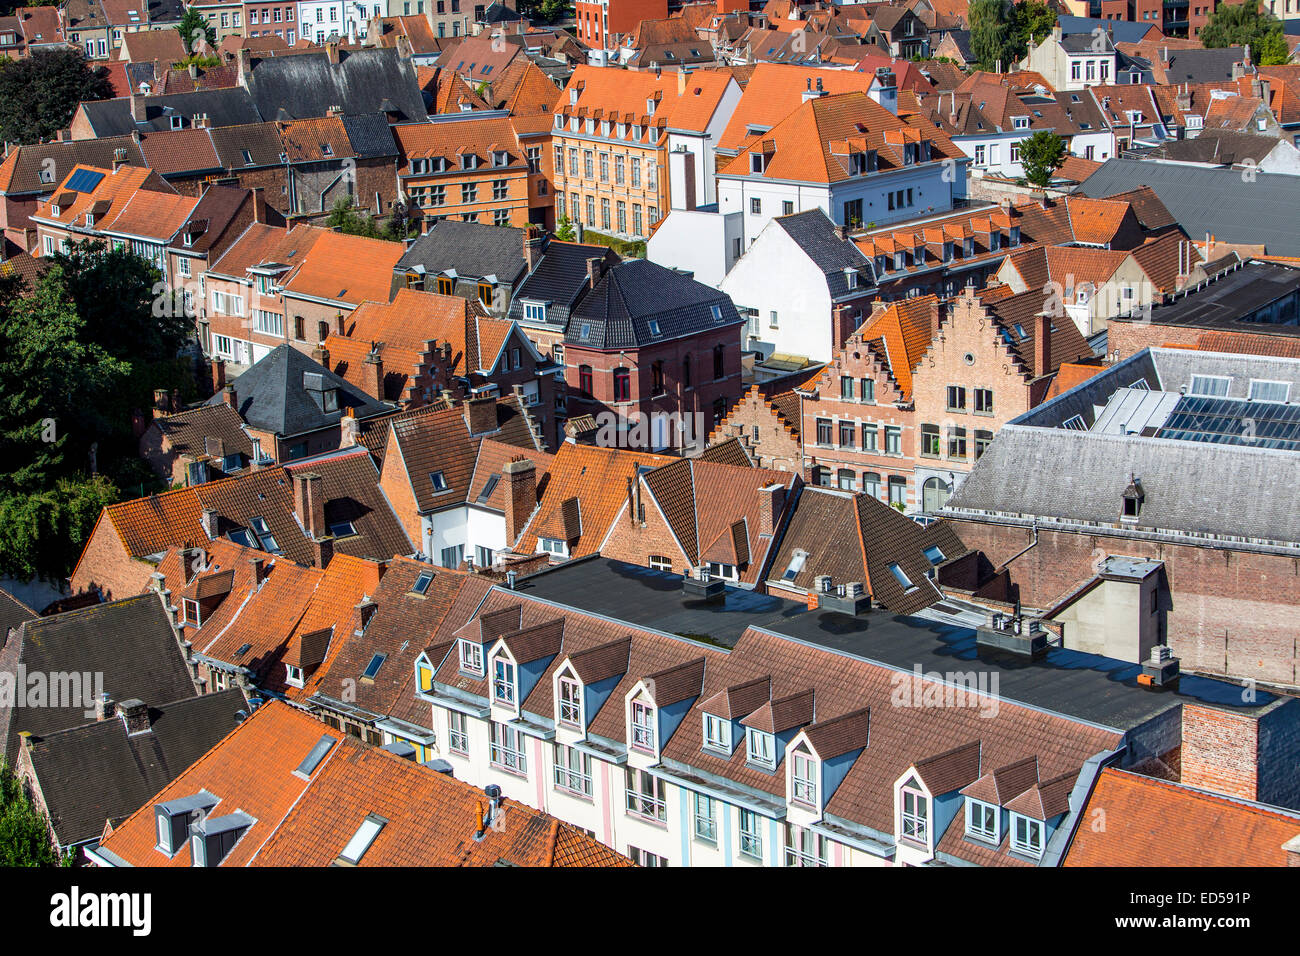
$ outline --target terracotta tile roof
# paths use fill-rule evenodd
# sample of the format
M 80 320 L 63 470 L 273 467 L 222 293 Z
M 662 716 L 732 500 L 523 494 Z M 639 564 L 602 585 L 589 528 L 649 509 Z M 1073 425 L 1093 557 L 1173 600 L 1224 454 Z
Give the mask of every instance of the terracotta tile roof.
M 459 74 L 447 69 L 436 67 L 418 67 L 418 76 L 422 89 L 428 90 L 432 94 L 434 102 L 431 110 L 432 114 L 449 114 L 462 112 L 465 108 L 474 109 L 490 109 L 489 105 L 471 88 Z
M 478 117 L 468 113 L 468 117 L 454 122 L 400 124 L 392 127 L 402 157 L 398 170 L 399 176 L 411 175 L 410 162 L 412 158 L 442 157 L 448 161 L 451 169 L 459 169 L 461 155 L 472 154 L 479 157 L 479 170 L 491 169 L 492 151 L 506 151 L 508 167 L 519 167 L 525 157 L 509 117 L 497 116 Z
M 328 116 L 316 118 L 277 122 L 276 126 L 283 148 L 289 162 L 326 162 L 356 157 L 341 116 Z
M 738 438 L 730 438 L 711 445 L 695 458 L 700 461 L 715 462 L 721 464 L 744 468 L 754 467 L 755 463 L 750 457 L 742 441 Z
M 104 232 L 122 234 L 158 240 L 170 240 L 189 219 L 199 200 L 190 197 L 140 189 L 120 204 L 116 203 L 105 217 L 96 220 L 95 228 Z
M 402 243 L 326 231 L 322 232 L 303 256 L 302 262 L 284 285 L 285 296 L 301 295 L 354 305 L 370 300 L 387 301 L 394 267 L 406 249 Z
M 211 130 L 205 128 L 191 129 L 146 132 L 141 135 L 141 149 L 148 166 L 163 176 L 188 172 L 220 169 L 222 165 L 212 141 Z
M 1185 240 L 1185 235 L 1181 229 L 1150 238 L 1140 246 L 1132 250 L 1131 255 L 1156 289 L 1163 293 L 1171 293 L 1176 291 L 1179 277 L 1181 259 L 1186 255 L 1181 245 Z
M 480 444 L 466 500 L 478 507 L 504 512 L 506 507 L 508 482 L 501 478 L 503 467 L 509 462 L 520 457 L 525 457 L 536 465 L 536 481 L 539 496 L 548 481 L 547 474 L 554 456 L 543 451 L 521 449 L 521 447 L 492 439 L 483 439 Z
M 247 866 L 305 791 L 339 753 L 345 735 L 278 701 L 269 701 L 121 825 L 102 844 L 103 848 L 135 866 L 192 867 L 190 839 L 170 859 L 156 848 L 158 836 L 154 808 L 159 803 L 193 796 L 205 792 L 219 800 L 206 817 L 210 820 L 230 815 L 238 809 L 255 821 L 222 861 L 222 866 Z M 306 779 L 293 773 L 323 736 L 336 742 L 311 775 Z
M 212 265 L 210 271 L 220 276 L 245 279 L 249 268 L 268 263 L 280 263 L 292 266 L 301 264 L 317 241 L 329 231 L 309 225 L 297 225 L 290 228 L 254 223 L 230 245 Z
M 1066 771 L 1065 773 L 1046 781 L 1041 780 L 1023 793 L 1009 801 L 1006 805 L 1007 810 L 1039 820 L 1045 821 L 1064 813 L 1069 809 L 1068 799 L 1077 775 L 1077 771 Z
M 620 117 L 624 123 L 654 128 L 653 143 L 664 137 L 668 128 L 702 133 L 713 118 L 732 79 L 729 71 L 699 69 L 688 73 L 685 94 L 679 94 L 677 73 L 666 69 L 657 77 L 653 71 L 634 71 L 612 70 L 582 64 L 577 66 L 562 95 L 555 103 L 555 110 L 563 115 L 592 116 L 605 119 Z M 658 98 L 653 117 L 648 116 L 646 110 L 647 100 Z M 580 90 L 576 104 L 570 103 L 570 91 Z
M 1036 377 L 1034 365 L 1034 343 L 1036 319 L 1044 310 L 1044 296 L 1042 290 L 1032 288 L 1024 293 L 990 299 L 985 289 L 972 293 L 979 299 L 999 328 L 1003 345 L 1011 356 L 1016 359 L 1026 380 Z M 1094 356 L 1092 350 L 1073 321 L 1059 316 L 1052 323 L 1048 373 L 1063 364 Z
M 557 451 L 549 469 L 549 477 L 537 511 L 529 521 L 514 548 L 525 555 L 538 551 L 538 537 L 566 539 L 573 530 L 571 520 L 566 520 L 566 502 L 577 500 L 581 513 L 581 529 L 576 541 L 570 540 L 570 558 L 596 553 L 613 522 L 628 500 L 628 479 L 636 477 L 638 467 L 663 465 L 673 460 L 667 456 L 619 449 L 610 449 L 565 442 Z
M 187 55 L 184 42 L 178 30 L 172 29 L 150 29 L 132 32 L 124 31 L 118 53 L 118 59 L 129 62 L 158 60 L 168 63 L 184 60 Z
M 1037 759 L 1033 757 L 1028 757 L 1005 766 L 988 772 L 961 790 L 962 795 L 987 803 L 1004 806 L 1012 800 L 1028 790 L 1038 782 Z
M 1229 332 L 1205 332 L 1198 336 L 1196 348 L 1205 351 L 1225 352 L 1293 358 L 1300 358 L 1300 338 L 1287 336 L 1265 335 L 1243 332 L 1233 331 Z
M 1076 182 L 1081 182 L 1085 180 L 1104 164 L 1070 154 L 1056 172 L 1057 177 Z
M 912 373 L 931 344 L 939 306 L 935 296 L 922 296 L 892 302 L 884 310 L 873 315 L 856 331 L 854 338 L 858 341 L 877 344 L 877 351 L 887 358 L 889 368 L 905 401 L 910 401 L 912 388 Z M 821 372 L 817 380 L 823 388 L 832 389 L 836 384 L 837 369 Z
M 504 75 L 492 83 L 492 93 L 498 100 L 500 107 L 510 111 L 513 124 L 517 133 L 526 135 L 548 133 L 553 127 L 553 116 L 556 104 L 561 100 L 562 92 L 539 67 L 530 60 L 520 58 L 511 64 Z
M 305 670 L 304 688 L 284 684 L 281 673 L 271 673 L 262 685 L 293 699 L 309 696 L 314 690 L 320 675 L 326 673 L 357 621 L 357 605 L 366 597 L 376 592 L 387 565 L 339 553 L 331 560 L 289 640 L 283 662 Z
M 1082 812 L 1084 820 L 1092 819 L 1096 807 L 1105 809 L 1106 827 L 1079 826 L 1063 862 L 1063 866 L 1131 866 L 1154 867 L 1191 866 L 1287 866 L 1288 858 L 1281 846 L 1300 834 L 1300 814 L 1241 800 L 1230 799 L 1174 783 L 1110 768 L 1103 770 Z
M 65 225 L 84 222 L 84 213 L 93 208 L 97 214 L 96 223 L 103 222 L 114 215 L 143 189 L 156 193 L 176 196 L 175 190 L 165 183 L 150 169 L 126 165 L 114 170 L 84 165 L 79 163 L 71 169 L 52 195 L 38 203 L 34 215 Z M 68 189 L 68 183 L 83 172 L 92 179 L 96 174 L 101 177 L 90 192 L 78 192 Z M 58 216 L 52 214 L 55 204 L 59 207 Z M 190 205 L 197 201 L 190 199 Z
M 253 452 L 251 440 L 242 428 L 242 421 L 233 408 L 223 403 L 219 405 L 206 405 L 157 419 L 153 422 L 170 443 L 172 450 L 179 454 L 197 457 L 241 454 L 247 459 L 251 459 Z M 220 455 L 213 439 L 220 442 Z
M 1050 388 L 1042 400 L 1046 401 L 1073 388 L 1105 370 L 1105 366 L 1100 364 L 1074 363 L 1067 362 L 1061 364 L 1057 370 Z
M 497 812 L 503 814 L 500 828 L 488 827 L 481 842 L 473 838 L 487 800 L 479 789 L 387 752 L 345 738 L 336 757 L 318 771 L 318 778 L 277 828 L 255 861 L 256 866 L 327 866 L 333 864 L 371 813 L 386 821 L 356 865 L 367 867 L 426 866 L 631 866 L 633 862 L 572 827 L 513 800 L 505 800 Z

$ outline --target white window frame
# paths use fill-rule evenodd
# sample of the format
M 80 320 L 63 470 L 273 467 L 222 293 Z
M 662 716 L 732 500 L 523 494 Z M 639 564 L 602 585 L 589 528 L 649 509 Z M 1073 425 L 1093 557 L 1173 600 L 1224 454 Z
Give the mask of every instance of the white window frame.
M 666 786 L 663 780 L 644 770 L 625 767 L 625 807 L 627 815 L 666 824 Z M 649 792 L 643 785 L 649 781 Z
M 483 648 L 480 643 L 461 638 L 458 642 L 459 670 L 479 676 L 484 676 L 483 657 Z
M 717 802 L 711 797 L 697 792 L 692 795 L 693 825 L 693 835 L 696 840 L 713 845 L 717 845 Z
M 747 762 L 769 769 L 775 769 L 776 765 L 775 748 L 775 735 L 753 728 L 746 728 Z
M 558 682 L 558 719 L 560 723 L 578 727 L 582 726 L 582 687 L 578 681 L 569 677 L 559 677 Z
M 557 742 L 554 745 L 554 789 L 590 799 L 592 794 L 591 756 L 577 749 Z
M 922 791 L 909 787 L 902 787 L 899 796 L 900 828 L 900 838 L 906 840 L 926 845 L 929 841 L 931 814 L 930 799 Z
M 492 697 L 494 702 L 511 706 L 515 705 L 517 696 L 517 668 L 513 663 L 501 657 L 496 657 L 493 661 Z
M 730 754 L 732 729 L 730 721 L 718 716 L 705 712 L 703 716 L 703 739 L 705 748 Z
M 657 749 L 657 736 L 656 715 L 654 706 L 639 700 L 631 701 L 630 712 L 631 729 L 629 743 L 633 749 L 647 753 L 655 753 Z
M 1019 814 L 1012 813 L 1011 818 L 1010 846 L 1012 851 L 1036 858 L 1040 858 L 1043 851 L 1045 824 L 1041 821 Z M 1021 840 L 1021 834 L 1022 824 L 1026 837 L 1036 834 L 1037 840 Z
M 495 767 L 514 773 L 527 776 L 526 736 L 515 728 L 496 721 L 491 721 L 490 763 Z
M 740 808 L 738 829 L 739 835 L 739 854 L 743 857 L 762 862 L 763 857 L 762 819 L 756 811 Z
M 967 836 L 996 844 L 1000 843 L 1001 811 L 997 805 L 967 798 L 966 803 L 965 831 Z M 991 810 L 993 823 L 991 830 L 985 825 L 985 819 Z
M 448 711 L 449 723 L 448 746 L 449 752 L 465 756 L 469 755 L 468 718 L 466 714 L 456 711 Z
M 810 754 L 797 751 L 791 755 L 790 797 L 792 801 L 814 807 L 818 806 L 819 762 Z

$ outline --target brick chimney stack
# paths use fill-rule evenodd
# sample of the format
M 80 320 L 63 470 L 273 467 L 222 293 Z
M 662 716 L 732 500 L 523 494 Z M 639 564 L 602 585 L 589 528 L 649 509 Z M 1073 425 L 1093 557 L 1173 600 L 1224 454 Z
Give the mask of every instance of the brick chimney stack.
M 265 568 L 264 559 L 259 556 L 255 556 L 248 559 L 252 569 L 254 585 L 259 587 L 265 578 Z
M 213 394 L 221 393 L 226 385 L 225 360 L 218 358 L 213 361 L 211 368 L 212 376 Z
M 300 521 L 310 537 L 315 541 L 327 535 L 324 513 L 324 499 L 321 475 L 309 471 L 293 473 L 294 493 L 294 507 Z
M 508 548 L 513 546 L 537 504 L 536 491 L 536 466 L 530 459 L 518 458 L 507 463 L 502 469 L 507 482 L 505 514 L 506 524 L 506 540 Z
M 120 702 L 118 711 L 129 735 L 135 735 L 151 731 L 151 722 L 147 705 L 141 700 L 134 698 Z
M 1033 372 L 1035 377 L 1045 376 L 1051 369 L 1051 342 L 1052 316 L 1045 311 L 1035 317 L 1035 324 L 1033 345 L 1034 351 L 1034 363 Z
M 589 283 L 589 288 L 594 289 L 600 280 L 603 274 L 603 258 L 590 258 L 586 260 Z
M 758 527 L 759 535 L 774 535 L 785 505 L 786 487 L 778 483 L 760 489 L 760 509 Z
M 525 260 L 527 273 L 531 273 L 536 267 L 539 261 L 543 245 L 543 238 L 539 232 L 531 227 L 525 230 L 523 241 L 523 256 Z
M 374 348 L 365 359 L 363 374 L 363 386 L 369 395 L 381 401 L 385 398 L 384 389 L 384 371 L 382 359 L 378 351 Z
M 497 430 L 496 402 L 494 397 L 468 398 L 464 403 L 464 414 L 467 427 L 471 436 L 483 435 Z
M 224 386 L 222 393 L 224 403 L 238 411 L 238 396 L 235 388 L 231 383 Z

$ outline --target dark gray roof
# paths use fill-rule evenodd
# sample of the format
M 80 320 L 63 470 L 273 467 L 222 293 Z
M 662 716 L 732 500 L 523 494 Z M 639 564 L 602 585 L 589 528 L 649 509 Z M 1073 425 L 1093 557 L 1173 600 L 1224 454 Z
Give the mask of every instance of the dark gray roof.
M 858 273 L 857 289 L 874 282 L 874 270 L 869 259 L 848 238 L 837 235 L 835 225 L 820 208 L 778 218 L 774 220 L 824 273 L 832 300 L 850 292 L 845 269 L 851 269 Z
M 1243 61 L 1244 48 L 1239 46 L 1222 48 L 1175 50 L 1170 50 L 1170 65 L 1166 71 L 1166 82 L 1172 86 L 1185 82 L 1202 83 L 1232 80 L 1233 65 Z
M 1065 36 L 1081 34 L 1091 37 L 1093 31 L 1099 27 L 1110 35 L 1114 42 L 1140 42 L 1156 24 L 1152 22 L 1131 22 L 1063 15 L 1058 15 L 1057 22 Z
M 516 320 L 524 319 L 523 299 L 547 303 L 546 322 L 563 329 L 569 318 L 572 308 L 588 286 L 587 259 L 603 258 L 609 267 L 619 261 L 617 255 L 604 246 L 552 241 L 534 269 L 517 288 L 509 312 L 509 317 Z
M 1138 525 L 1140 529 L 1257 539 L 1254 543 L 1279 542 L 1300 544 L 1300 515 L 1291 496 L 1275 492 L 1292 485 L 1300 460 L 1294 452 L 1211 443 L 1008 424 L 998 431 L 993 442 L 949 500 L 946 511 L 1000 512 L 1012 516 L 1039 516 L 1095 524 L 1108 529 L 1119 528 L 1123 492 L 1136 475 L 1145 493 Z
M 24 621 L 37 617 L 36 611 L 28 607 L 8 592 L 0 589 L 0 640 L 12 628 L 20 626 Z
M 632 259 L 609 269 L 590 293 L 585 296 L 571 315 L 565 335 L 566 343 L 597 349 L 615 349 L 632 348 L 691 335 L 704 330 L 743 322 L 728 295 L 683 274 L 644 259 Z M 657 332 L 651 326 L 651 321 L 657 322 Z
M 331 64 L 327 53 L 272 57 L 253 61 L 249 88 L 262 118 L 269 120 L 285 116 L 296 119 L 326 116 L 330 106 L 340 106 L 345 116 L 388 112 L 384 105 L 391 105 L 401 121 L 424 120 L 428 115 L 411 60 L 401 58 L 395 49 L 378 48 L 357 51 L 340 51 L 338 64 Z
M 1248 160 L 1258 163 L 1283 142 L 1279 138 L 1232 130 L 1205 129 L 1196 138 L 1169 141 L 1147 152 L 1144 158 L 1223 165 L 1242 164 Z
M 178 115 L 184 118 L 187 128 L 194 114 L 207 114 L 209 126 L 213 128 L 255 123 L 261 119 L 252 98 L 245 89 L 237 88 L 213 89 L 146 97 L 146 121 L 138 124 L 132 117 L 129 97 L 83 103 L 82 107 L 96 137 L 125 135 L 137 130 L 165 131 L 170 129 L 171 117 Z
M 442 220 L 431 226 L 428 232 L 413 243 L 395 267 L 396 273 L 402 273 L 420 266 L 429 274 L 436 274 L 453 269 L 458 276 L 478 278 L 491 275 L 499 281 L 513 285 L 524 273 L 523 228 L 493 226 L 449 220 Z
M 348 407 L 353 407 L 356 418 L 366 418 L 391 410 L 335 374 L 313 359 L 288 345 L 280 345 L 243 373 L 232 383 L 237 395 L 237 410 L 248 425 L 284 437 L 322 429 L 338 423 Z M 337 411 L 325 412 L 304 386 L 304 375 L 319 375 L 324 389 L 338 389 Z M 224 394 L 218 393 L 208 400 L 208 405 L 224 402 Z
M 192 696 L 195 691 L 168 615 L 158 595 L 151 593 L 24 622 L 0 647 L 0 670 L 17 675 L 20 663 L 29 674 L 102 674 L 103 691 L 114 700 L 172 701 Z M 11 765 L 17 750 L 18 732 L 27 731 L 40 736 L 86 723 L 87 704 L 80 700 L 68 706 L 17 706 L 0 708 L 0 728 Z
M 1300 200 L 1300 178 L 1289 175 L 1256 173 L 1252 182 L 1245 182 L 1240 172 L 1229 169 L 1205 169 L 1155 161 L 1110 159 L 1081 184 L 1080 191 L 1091 198 L 1102 198 L 1147 184 L 1188 234 L 1193 236 L 1211 234 L 1227 243 L 1264 244 L 1269 255 L 1300 256 L 1300 234 L 1295 227 L 1294 208 Z
M 1108 53 L 1114 51 L 1113 38 L 1109 34 L 1096 39 L 1103 39 L 1100 51 L 1094 47 L 1094 37 L 1090 34 L 1071 34 L 1063 35 L 1060 42 L 1063 49 L 1071 53 Z
M 480 23 L 491 24 L 505 22 L 515 22 L 524 18 L 516 11 L 500 3 L 495 2 L 490 4 L 479 19 Z
M 975 60 L 971 47 L 971 42 L 970 30 L 952 30 L 946 31 L 947 35 L 951 37 L 957 47 L 963 58 L 969 62 Z
M 247 167 L 282 165 L 281 154 L 284 148 L 276 126 L 273 122 L 260 122 L 229 127 L 215 128 L 211 131 L 211 139 L 223 168 L 235 171 Z M 250 158 L 246 159 L 243 154 L 246 149 Z
M 30 756 L 57 841 L 64 847 L 100 837 L 107 820 L 117 824 L 142 806 L 236 727 L 236 712 L 247 707 L 242 692 L 234 689 L 149 707 L 150 732 L 128 736 L 123 719 L 115 717 L 42 736 L 33 745 Z
M 1139 726 L 1172 707 L 1195 701 L 1255 713 L 1279 700 L 1267 692 L 1245 705 L 1238 685 L 1184 674 L 1176 691 L 1155 694 L 1137 685 L 1140 665 L 1058 648 L 1032 663 L 977 651 L 974 629 L 916 616 L 897 615 L 877 609 L 854 618 L 838 612 L 810 611 L 804 603 L 727 587 L 724 602 L 714 605 L 682 595 L 681 577 L 597 556 L 590 559 L 569 562 L 517 581 L 518 590 L 530 598 L 546 600 L 647 627 L 731 648 L 750 626 L 823 648 L 884 664 L 910 674 L 917 665 L 926 673 L 978 667 L 996 675 L 998 697 L 1123 730 Z M 926 614 L 945 609 L 941 603 Z
M 46 194 L 54 191 L 62 178 L 78 164 L 90 165 L 102 168 L 111 168 L 116 148 L 127 149 L 127 163 L 137 167 L 147 167 L 139 144 L 129 135 L 111 137 L 16 146 L 18 153 L 8 194 L 18 194 L 26 192 Z M 43 183 L 40 178 L 47 160 L 53 160 L 53 182 Z
M 385 115 L 380 112 L 366 115 L 345 115 L 342 119 L 351 146 L 358 159 L 396 157 L 398 153 L 397 147 L 389 124 Z

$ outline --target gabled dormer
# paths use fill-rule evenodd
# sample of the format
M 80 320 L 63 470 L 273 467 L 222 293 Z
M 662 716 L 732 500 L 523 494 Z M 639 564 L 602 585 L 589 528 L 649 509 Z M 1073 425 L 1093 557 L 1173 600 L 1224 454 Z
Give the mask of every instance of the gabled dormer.
M 553 675 L 557 739 L 562 743 L 571 744 L 584 738 L 593 721 L 627 672 L 631 648 L 631 636 L 620 639 L 578 652 L 564 659 Z
M 1008 803 L 1009 830 L 1008 849 L 1014 856 L 1036 863 L 1040 861 L 1052 836 L 1069 810 L 1069 797 L 1078 773 L 1071 771 L 1045 782 L 1038 783 Z
M 190 835 L 191 827 L 201 821 L 219 802 L 218 798 L 205 790 L 200 790 L 197 794 L 156 804 L 154 808 L 156 824 L 156 850 L 170 859 L 184 846 Z
M 453 633 L 456 645 L 451 652 L 459 673 L 465 677 L 481 679 L 487 677 L 487 652 L 489 647 L 504 634 L 519 630 L 522 620 L 522 604 L 516 604 L 480 615 Z
M 489 676 L 489 693 L 494 719 L 517 718 L 520 714 L 523 701 L 527 699 L 561 650 L 564 630 L 564 618 L 556 618 L 501 636 L 488 653 Z
M 1038 783 L 1037 757 L 1029 757 L 987 773 L 960 791 L 965 800 L 964 835 L 966 839 L 997 847 L 1008 835 L 1009 815 L 1005 805 Z
M 869 708 L 864 708 L 809 726 L 799 732 L 787 747 L 786 786 L 787 818 L 793 825 L 806 827 L 822 819 L 826 807 L 860 754 L 867 748 L 869 741 Z
M 739 721 L 745 732 L 746 764 L 770 772 L 775 772 L 780 768 L 790 743 L 802 728 L 815 721 L 815 696 L 812 688 L 766 702 Z
M 625 697 L 625 713 L 629 766 L 635 769 L 645 769 L 658 763 L 663 747 L 676 731 L 702 692 L 706 661 L 703 656 L 693 660 L 650 675 L 638 681 Z
M 701 705 L 702 719 L 702 748 L 704 752 L 730 759 L 737 747 L 743 745 L 746 730 L 740 721 L 770 700 L 771 688 L 771 678 L 766 676 L 738 685 L 734 685 L 711 696 Z
M 894 809 L 895 837 L 900 861 L 915 864 L 926 862 L 933 858 L 937 844 L 953 820 L 961 811 L 964 802 L 960 790 L 976 781 L 980 776 L 981 742 L 973 741 L 969 743 L 915 763 L 894 782 Z

